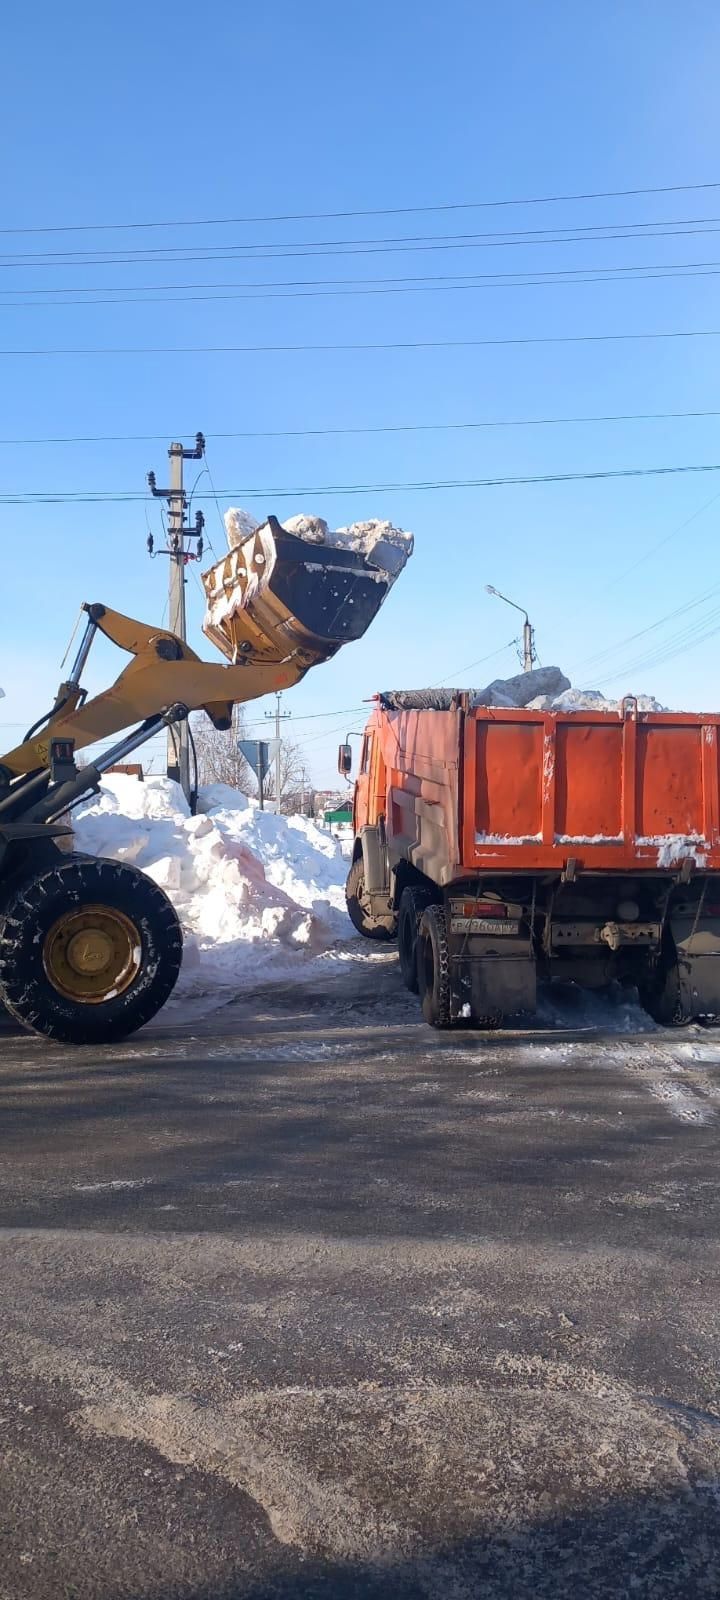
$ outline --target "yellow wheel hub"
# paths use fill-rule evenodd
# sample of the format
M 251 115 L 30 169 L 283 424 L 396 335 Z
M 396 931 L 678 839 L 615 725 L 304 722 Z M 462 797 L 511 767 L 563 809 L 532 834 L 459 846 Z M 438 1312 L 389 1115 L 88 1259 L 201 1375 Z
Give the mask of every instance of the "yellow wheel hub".
M 89 905 L 63 915 L 46 934 L 43 947 L 43 962 L 47 978 L 60 993 L 80 1003 L 97 1004 L 124 992 L 134 980 L 141 966 L 142 954 L 140 933 L 130 918 L 114 908 L 101 905 Z

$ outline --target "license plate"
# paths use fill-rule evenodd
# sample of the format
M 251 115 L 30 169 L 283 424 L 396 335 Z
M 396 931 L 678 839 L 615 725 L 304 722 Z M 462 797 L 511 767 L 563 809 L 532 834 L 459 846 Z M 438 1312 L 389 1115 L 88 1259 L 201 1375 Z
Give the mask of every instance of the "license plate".
M 493 936 L 518 936 L 520 925 L 518 921 L 483 918 L 451 917 L 451 932 L 475 933 Z

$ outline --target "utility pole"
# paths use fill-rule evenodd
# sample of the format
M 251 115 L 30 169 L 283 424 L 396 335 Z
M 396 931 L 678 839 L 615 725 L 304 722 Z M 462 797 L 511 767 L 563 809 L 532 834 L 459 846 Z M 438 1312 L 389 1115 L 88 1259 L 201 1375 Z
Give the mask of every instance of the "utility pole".
M 537 660 L 534 631 L 526 611 L 491 585 L 486 585 L 486 592 L 500 599 L 522 614 L 524 619 L 523 628 L 523 645 L 522 649 L 523 661 L 523 669 L 526 673 L 532 670 Z
M 201 512 L 197 512 L 193 529 L 186 525 L 187 498 L 184 488 L 184 460 L 202 460 L 205 446 L 204 435 L 197 433 L 194 447 L 185 447 L 179 442 L 171 442 L 168 451 L 170 466 L 170 487 L 158 490 L 154 471 L 147 474 L 147 480 L 153 497 L 165 499 L 168 506 L 168 548 L 155 552 L 152 533 L 148 537 L 147 544 L 149 555 L 167 554 L 169 558 L 168 597 L 169 628 L 184 644 L 187 639 L 185 590 L 185 568 L 190 561 L 202 559 L 204 518 Z M 193 807 L 194 795 L 190 775 L 190 740 L 188 723 L 186 719 L 168 730 L 166 770 L 167 776 L 180 783 L 188 803 Z M 186 540 L 197 540 L 194 553 L 187 547 Z
M 275 737 L 276 741 L 275 760 L 276 813 L 280 815 L 281 785 L 281 748 L 280 725 L 281 721 L 289 719 L 293 713 L 289 712 L 280 713 L 281 691 L 276 691 L 276 708 L 274 713 L 265 712 L 265 717 L 271 720 L 274 716 L 275 724 Z

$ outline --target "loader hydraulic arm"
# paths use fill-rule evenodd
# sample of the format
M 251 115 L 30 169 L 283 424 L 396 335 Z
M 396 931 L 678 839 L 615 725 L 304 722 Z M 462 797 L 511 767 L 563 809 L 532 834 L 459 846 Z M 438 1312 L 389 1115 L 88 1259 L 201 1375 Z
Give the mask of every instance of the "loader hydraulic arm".
M 202 631 L 230 662 L 228 666 L 203 662 L 189 646 L 169 631 L 149 626 L 102 605 L 85 605 L 88 622 L 69 679 L 60 686 L 52 711 L 33 728 L 22 743 L 0 758 L 0 779 L 6 784 L 49 767 L 52 740 L 71 740 L 79 750 L 128 727 L 134 722 L 164 716 L 170 709 L 205 710 L 218 729 L 230 728 L 232 706 L 296 684 L 311 667 L 331 658 L 343 644 L 364 634 L 396 576 L 397 564 L 355 550 L 310 545 L 270 518 L 202 575 L 208 605 Z M 133 657 L 111 688 L 87 700 L 79 682 L 94 636 L 98 630 Z
M 301 678 L 311 662 L 303 651 L 284 661 L 270 658 L 233 667 L 204 662 L 175 635 L 150 627 L 100 605 L 87 606 L 89 625 L 132 654 L 132 660 L 110 688 L 83 702 L 79 685 L 72 685 L 68 699 L 49 718 L 42 730 L 0 758 L 0 765 L 15 777 L 48 766 L 51 739 L 71 739 L 78 750 L 180 703 L 190 711 L 205 709 L 217 728 L 230 728 L 233 703 L 249 700 L 269 692 L 290 687 Z
M 232 706 L 296 684 L 311 667 L 331 658 L 344 643 L 362 637 L 398 571 L 393 547 L 386 558 L 353 549 L 311 545 L 270 518 L 202 575 L 208 605 L 202 630 L 227 658 L 229 665 L 203 662 L 185 642 L 166 629 L 149 626 L 101 604 L 85 605 L 86 627 L 68 678 L 60 686 L 52 709 L 31 728 L 22 743 L 0 757 L 0 824 L 28 820 L 52 820 L 62 795 L 74 804 L 83 789 L 92 788 L 103 769 L 145 741 L 160 724 L 178 722 L 192 711 L 204 710 L 219 730 L 231 728 Z M 132 658 L 111 687 L 88 699 L 80 679 L 98 630 Z M 85 786 L 74 769 L 74 753 L 140 723 L 139 727 L 89 768 Z

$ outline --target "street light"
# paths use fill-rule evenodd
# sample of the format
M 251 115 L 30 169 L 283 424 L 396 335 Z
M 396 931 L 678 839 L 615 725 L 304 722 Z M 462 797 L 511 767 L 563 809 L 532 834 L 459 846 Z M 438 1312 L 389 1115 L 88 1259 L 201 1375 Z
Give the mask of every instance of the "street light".
M 486 592 L 500 599 L 514 609 L 520 611 L 524 618 L 523 633 L 523 668 L 526 672 L 532 670 L 536 659 L 534 636 L 534 630 L 529 620 L 528 614 L 523 607 L 518 605 L 491 585 L 486 584 Z

